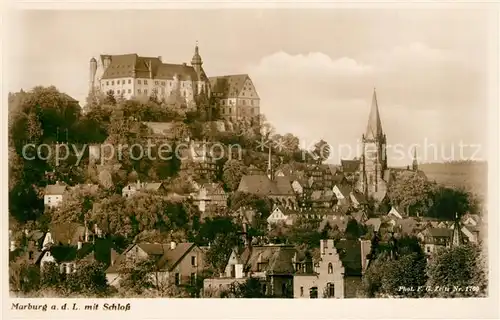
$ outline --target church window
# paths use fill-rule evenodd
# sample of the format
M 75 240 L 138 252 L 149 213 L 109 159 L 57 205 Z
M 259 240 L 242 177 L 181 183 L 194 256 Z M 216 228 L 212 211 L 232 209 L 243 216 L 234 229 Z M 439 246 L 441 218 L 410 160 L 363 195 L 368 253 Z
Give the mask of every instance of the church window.
M 328 274 L 333 274 L 333 267 L 332 263 L 329 263 L 328 266 Z

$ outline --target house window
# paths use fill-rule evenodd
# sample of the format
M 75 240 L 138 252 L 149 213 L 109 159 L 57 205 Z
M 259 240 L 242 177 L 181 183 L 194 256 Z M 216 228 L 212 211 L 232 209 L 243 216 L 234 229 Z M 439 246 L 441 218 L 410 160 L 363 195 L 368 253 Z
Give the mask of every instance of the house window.
M 159 83 L 159 81 L 155 81 L 155 85 L 158 85 Z
M 137 81 L 138 84 L 141 84 L 141 80 L 139 78 Z
M 192 256 L 191 259 L 191 264 L 192 266 L 196 266 L 196 256 Z
M 304 289 L 301 285 L 300 290 L 300 296 L 303 297 L 304 293 Z
M 230 107 L 229 109 L 229 113 L 232 113 L 232 111 Z
M 267 286 L 268 285 L 264 284 L 262 286 L 262 293 L 265 295 L 267 292 Z
M 430 247 L 427 247 L 426 249 L 427 253 L 430 253 Z
M 328 297 L 335 297 L 335 295 L 334 284 L 332 283 L 328 283 L 327 286 L 327 293 Z
M 317 287 L 312 287 L 310 290 L 310 297 L 311 299 L 315 299 L 318 298 L 318 291 Z
M 196 280 L 196 273 L 191 273 L 190 280 L 192 285 L 194 285 Z
M 131 84 L 131 79 L 128 79 L 128 84 Z
M 147 95 L 148 94 L 148 90 L 146 89 L 144 89 L 144 94 Z
M 163 86 L 165 86 L 165 81 L 162 81 L 161 84 Z
M 180 285 L 180 275 L 179 273 L 175 273 L 175 285 L 178 286 Z
M 144 85 L 147 85 L 148 84 L 146 79 L 145 81 L 144 79 Z
M 33 257 L 34 252 L 33 251 L 29 251 L 29 258 L 30 260 L 34 258 Z
M 328 274 L 333 274 L 333 267 L 332 263 L 329 263 L 328 266 Z

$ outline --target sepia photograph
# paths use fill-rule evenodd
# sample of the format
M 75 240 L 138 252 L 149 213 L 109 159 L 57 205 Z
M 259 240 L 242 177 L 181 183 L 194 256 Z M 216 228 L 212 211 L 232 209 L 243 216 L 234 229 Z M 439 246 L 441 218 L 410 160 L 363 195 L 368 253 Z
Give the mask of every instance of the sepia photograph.
M 326 299 L 489 298 L 489 259 L 488 236 L 488 214 L 497 215 L 488 205 L 492 150 L 489 134 L 492 103 L 492 81 L 498 70 L 491 63 L 497 41 L 491 30 L 499 18 L 488 10 L 395 8 L 348 8 L 177 10 L 19 10 L 10 25 L 17 35 L 5 51 L 8 124 L 8 246 L 9 290 L 12 310 L 48 311 L 39 298 L 93 298 L 77 307 L 82 310 L 127 310 L 133 298 L 240 299 Z M 96 298 L 114 299 L 115 303 L 100 303 Z

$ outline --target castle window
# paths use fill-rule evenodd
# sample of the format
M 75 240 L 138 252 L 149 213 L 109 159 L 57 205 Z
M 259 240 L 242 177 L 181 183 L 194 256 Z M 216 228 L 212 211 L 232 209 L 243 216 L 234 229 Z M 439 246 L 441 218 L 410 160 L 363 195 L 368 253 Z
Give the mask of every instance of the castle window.
M 243 100 L 242 101 L 242 105 L 245 105 L 245 102 L 247 101 Z
M 144 85 L 147 85 L 148 84 L 146 79 L 145 81 L 144 79 Z
M 128 79 L 128 84 L 131 84 L 131 79 Z
M 221 104 L 222 102 L 222 105 L 225 105 L 225 100 L 222 100 Z
M 131 93 L 131 89 L 128 89 L 128 93 Z
M 144 89 L 144 94 L 147 95 L 148 94 L 148 90 L 146 89 Z
M 109 81 L 106 81 L 106 85 L 109 85 Z
M 118 88 L 117 93 L 118 94 L 120 94 L 120 90 Z
M 163 86 L 165 86 L 165 81 L 162 81 L 161 84 Z
M 332 263 L 329 263 L 328 266 L 328 274 L 333 274 L 333 267 Z
M 159 83 L 159 81 L 155 81 L 155 85 L 158 85 Z
M 138 94 L 141 94 L 141 89 L 136 90 L 138 91 Z
M 111 81 L 111 85 L 114 85 L 114 81 Z
M 138 84 L 141 84 L 141 80 L 139 78 L 137 81 Z
M 125 84 L 125 80 L 121 80 L 123 81 L 120 83 Z
M 161 89 L 161 93 L 164 94 L 165 92 L 165 88 L 162 87 Z
M 303 297 L 304 293 L 304 288 L 302 287 L 300 287 L 300 296 Z

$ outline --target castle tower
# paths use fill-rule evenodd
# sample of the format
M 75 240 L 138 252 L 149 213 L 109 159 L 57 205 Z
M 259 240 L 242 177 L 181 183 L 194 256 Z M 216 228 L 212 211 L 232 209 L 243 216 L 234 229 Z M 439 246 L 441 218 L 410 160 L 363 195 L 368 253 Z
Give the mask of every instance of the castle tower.
M 199 53 L 198 42 L 196 42 L 195 51 L 191 61 L 191 64 L 195 70 L 198 76 L 198 80 L 200 80 L 200 78 L 202 70 L 202 66 L 203 62 L 201 57 Z
M 89 70 L 90 72 L 89 77 L 90 75 L 89 82 L 89 92 L 91 92 L 94 90 L 95 86 L 96 75 L 97 67 L 97 62 L 95 58 L 93 56 L 90 60 L 89 65 Z
M 371 196 L 376 193 L 383 193 L 386 189 L 386 184 L 383 179 L 384 173 L 387 169 L 386 138 L 385 134 L 383 133 L 379 110 L 377 96 L 374 88 L 372 99 L 370 113 L 365 134 L 362 136 L 363 150 L 361 174 L 360 184 L 358 188 L 367 196 Z
M 416 148 L 415 146 L 414 150 L 412 166 L 412 170 L 416 172 L 417 170 L 418 172 L 418 168 L 417 153 Z

